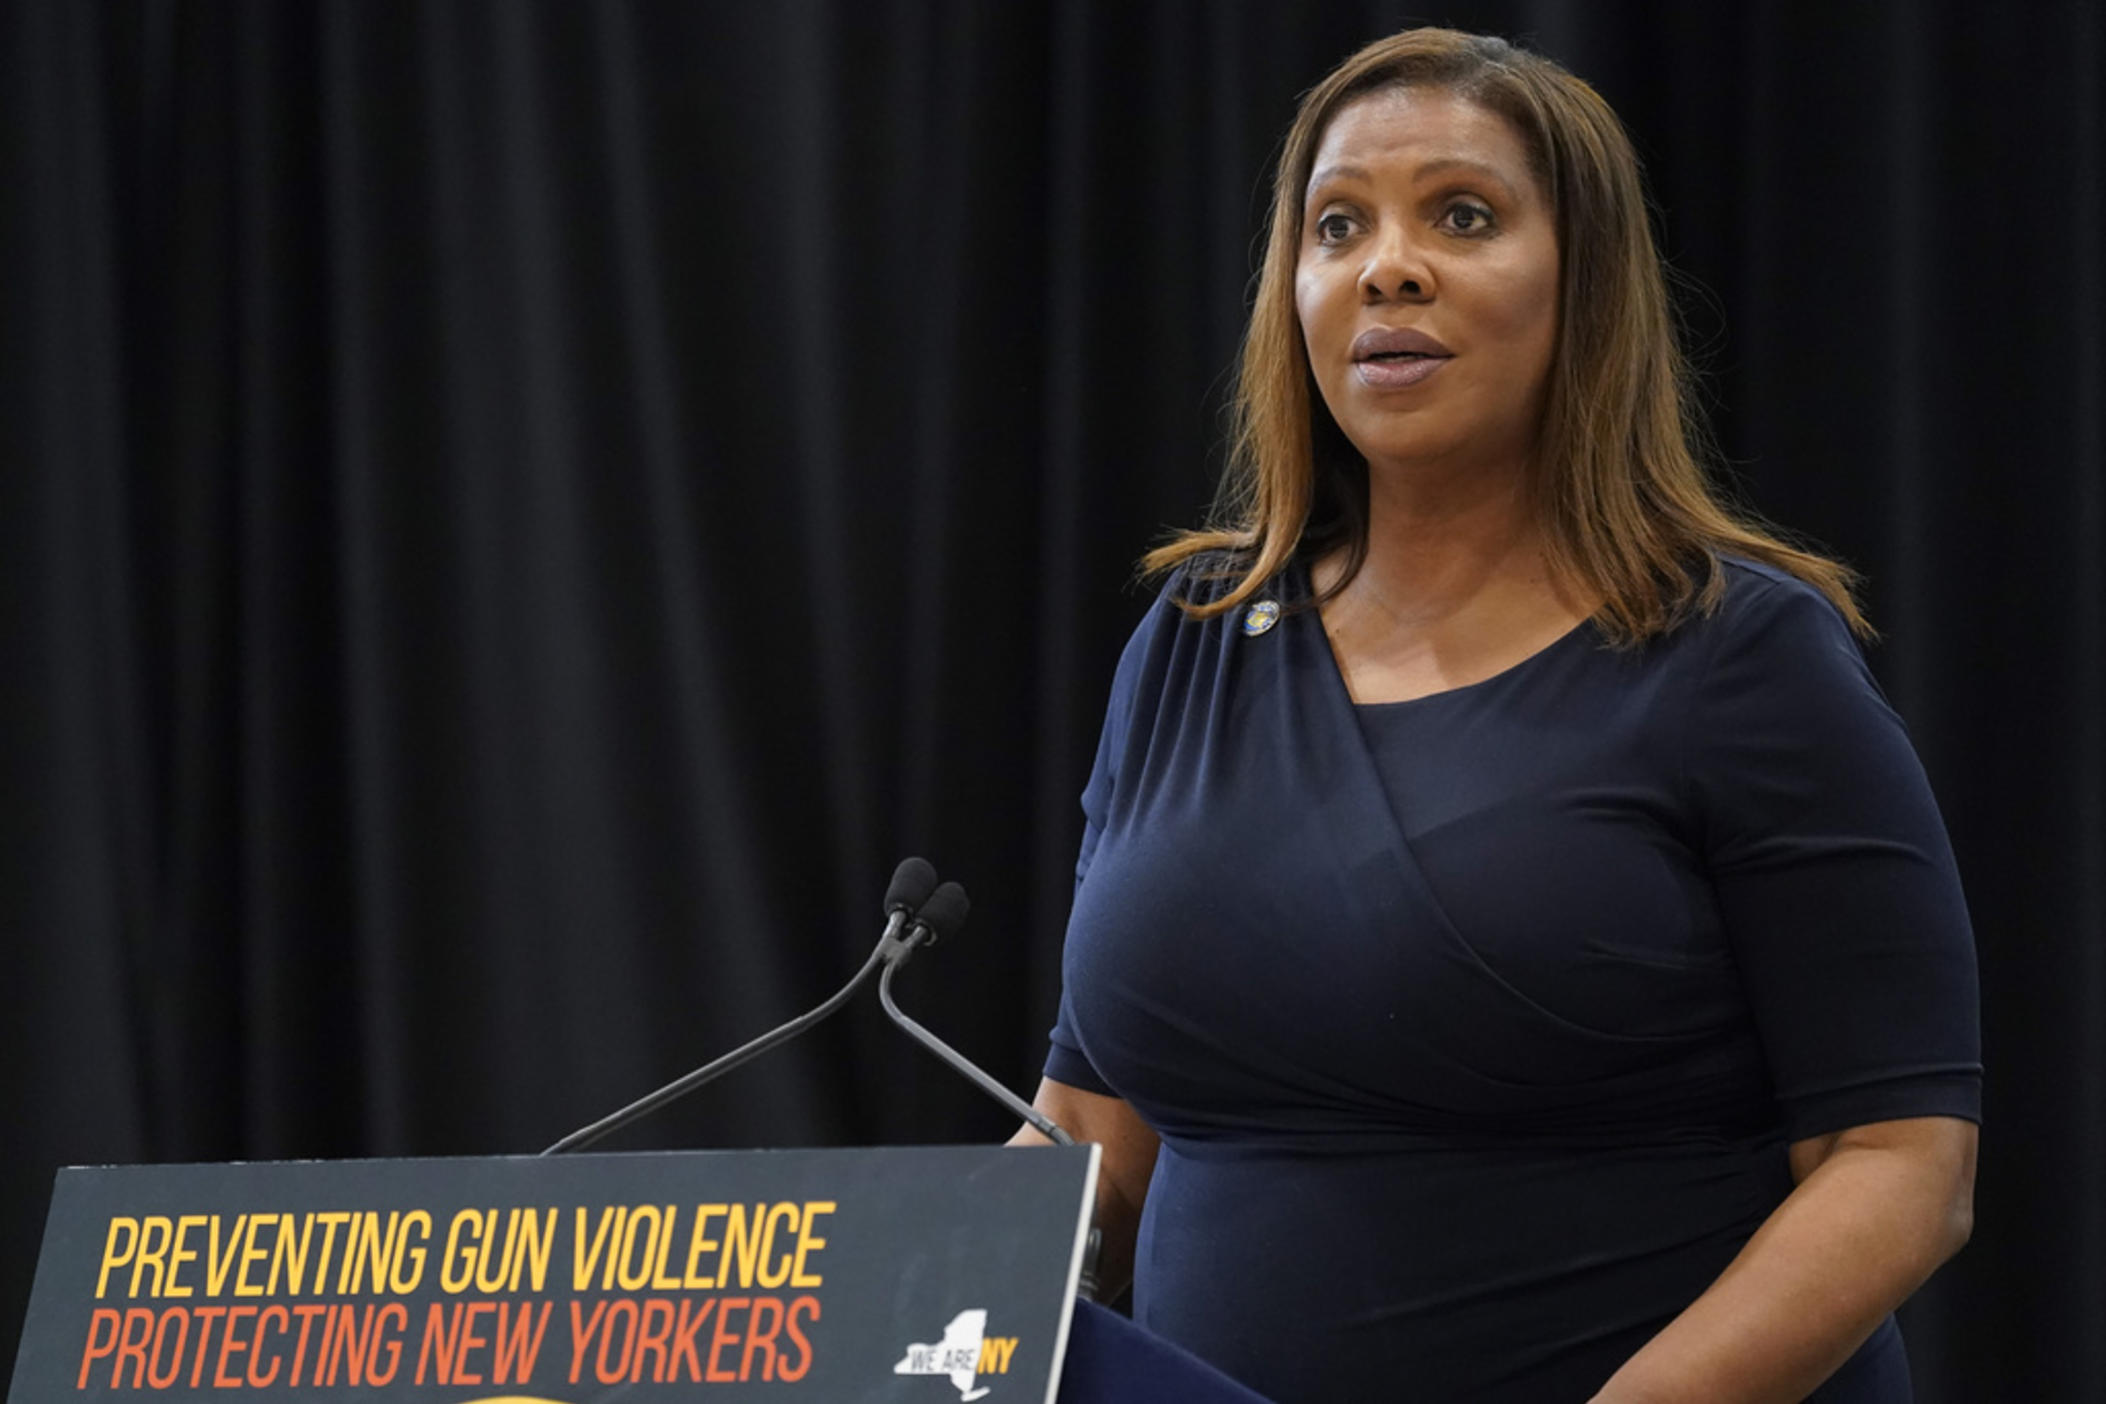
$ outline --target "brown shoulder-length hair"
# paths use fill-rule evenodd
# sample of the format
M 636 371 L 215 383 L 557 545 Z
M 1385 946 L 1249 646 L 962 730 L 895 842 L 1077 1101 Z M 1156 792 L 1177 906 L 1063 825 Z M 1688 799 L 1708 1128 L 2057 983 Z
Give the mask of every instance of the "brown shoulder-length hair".
M 1730 554 L 1771 564 L 1820 589 L 1861 636 L 1872 633 L 1852 598 L 1853 572 L 1837 561 L 1786 543 L 1775 531 L 1725 502 L 1709 483 L 1695 447 L 1704 443 L 1632 145 L 1618 118 L 1593 89 L 1550 60 L 1490 36 L 1421 27 L 1376 42 L 1355 53 L 1305 96 L 1279 156 L 1266 250 L 1242 353 L 1228 470 L 1209 526 L 1181 534 L 1143 557 L 1144 572 L 1159 573 L 1187 560 L 1216 587 L 1182 603 L 1195 617 L 1217 616 L 1251 597 L 1301 549 L 1346 551 L 1335 594 L 1363 565 L 1367 550 L 1366 468 L 1315 391 L 1294 297 L 1305 191 L 1316 151 L 1330 120 L 1346 103 L 1379 90 L 1409 86 L 1451 91 L 1507 119 L 1522 137 L 1534 174 L 1553 207 L 1561 264 L 1560 315 L 1530 490 L 1551 567 L 1562 584 L 1600 603 L 1594 622 L 1616 644 L 1640 643 L 1716 606 L 1725 586 L 1719 558 Z

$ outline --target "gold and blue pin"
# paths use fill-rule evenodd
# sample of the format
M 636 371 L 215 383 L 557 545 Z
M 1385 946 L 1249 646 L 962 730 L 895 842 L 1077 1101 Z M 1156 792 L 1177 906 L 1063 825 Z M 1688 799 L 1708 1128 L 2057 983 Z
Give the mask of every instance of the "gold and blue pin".
M 1246 610 L 1242 623 L 1242 630 L 1248 636 L 1255 637 L 1270 631 L 1277 623 L 1281 615 L 1281 605 L 1275 600 L 1268 598 L 1255 602 Z

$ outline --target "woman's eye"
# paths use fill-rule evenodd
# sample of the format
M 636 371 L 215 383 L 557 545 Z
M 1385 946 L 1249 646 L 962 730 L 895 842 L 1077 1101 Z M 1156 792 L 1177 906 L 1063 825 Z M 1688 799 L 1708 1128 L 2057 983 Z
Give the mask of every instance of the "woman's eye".
M 1494 221 L 1489 208 L 1468 202 L 1451 205 L 1443 214 L 1443 220 L 1452 231 L 1460 233 L 1478 233 L 1489 229 Z
M 1348 216 L 1337 213 L 1322 215 L 1316 222 L 1316 231 L 1319 241 L 1327 244 L 1340 242 L 1349 237 L 1352 230 L 1352 222 Z

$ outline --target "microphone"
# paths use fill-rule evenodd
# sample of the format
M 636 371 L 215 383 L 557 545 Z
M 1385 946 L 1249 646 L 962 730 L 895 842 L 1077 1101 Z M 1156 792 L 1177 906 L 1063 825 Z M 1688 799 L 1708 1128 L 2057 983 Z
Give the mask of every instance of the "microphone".
M 946 936 L 961 928 L 970 911 L 970 901 L 961 885 L 953 880 L 939 884 L 916 912 L 911 925 L 887 964 L 902 964 L 915 949 L 933 946 Z
M 899 863 L 885 894 L 886 925 L 875 948 L 855 975 L 826 1002 L 595 1122 L 569 1134 L 539 1153 L 546 1156 L 582 1149 L 797 1036 L 836 1012 L 881 964 L 888 970 L 911 948 L 920 924 L 910 925 L 918 911 L 941 895 L 934 868 L 923 858 L 910 857 Z M 955 883 L 945 885 L 957 891 L 958 912 L 955 920 L 948 915 L 948 907 L 937 913 L 938 919 L 955 924 L 963 919 L 964 895 Z
M 901 1011 L 893 1000 L 890 987 L 893 976 L 920 946 L 932 946 L 962 926 L 971 906 L 961 884 L 945 881 L 931 894 L 896 951 L 887 956 L 879 981 L 880 1002 L 887 1016 L 915 1040 L 1058 1146 L 1072 1146 L 1076 1142 L 1062 1127 Z M 1078 1295 L 1093 1302 L 1099 1297 L 1098 1262 L 1102 1246 L 1102 1229 L 1094 1225 L 1088 1229 L 1077 1285 Z
M 971 906 L 963 888 L 955 882 L 944 882 L 931 894 L 896 951 L 886 958 L 879 979 L 879 1001 L 890 1019 L 923 1046 L 1002 1105 L 1058 1145 L 1073 1146 L 1074 1139 L 1055 1122 L 900 1010 L 892 998 L 891 979 L 918 947 L 933 945 L 962 926 Z

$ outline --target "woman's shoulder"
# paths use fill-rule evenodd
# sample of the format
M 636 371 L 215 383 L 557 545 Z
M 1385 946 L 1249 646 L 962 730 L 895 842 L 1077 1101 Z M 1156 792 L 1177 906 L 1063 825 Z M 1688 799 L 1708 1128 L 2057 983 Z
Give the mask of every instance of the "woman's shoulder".
M 1825 650 L 1839 647 L 1854 657 L 1860 655 L 1857 643 L 1841 611 L 1819 587 L 1780 567 L 1743 557 L 1724 556 L 1717 561 L 1723 586 L 1717 606 L 1706 621 L 1720 646 L 1765 640 L 1782 647 L 1817 646 Z
M 1129 654 L 1150 640 L 1167 644 L 1176 638 L 1196 643 L 1199 639 L 1234 634 L 1250 617 L 1275 618 L 1296 608 L 1308 593 L 1305 574 L 1293 562 L 1226 609 L 1215 608 L 1241 591 L 1249 572 L 1247 561 L 1230 552 L 1208 552 L 1189 557 L 1144 583 L 1155 594 L 1129 641 Z
M 1226 551 L 1195 554 L 1176 564 L 1154 582 L 1154 596 L 1129 636 L 1120 658 L 1114 685 L 1114 704 L 1130 703 L 1141 695 L 1189 691 L 1195 678 L 1211 677 L 1240 640 L 1267 632 L 1308 594 L 1305 575 L 1292 563 L 1230 609 L 1206 612 L 1237 591 L 1248 573 L 1248 562 Z
M 1841 612 L 1820 588 L 1771 563 L 1723 555 L 1716 561 L 1716 587 L 1706 604 L 1693 603 L 1679 623 L 1641 644 L 1626 657 L 1654 678 L 1673 679 L 1700 701 L 1750 690 L 1757 693 L 1844 684 L 1856 690 L 1871 679 L 1856 637 Z
M 1689 674 L 1700 708 L 1714 717 L 1738 716 L 1750 709 L 1792 714 L 1817 728 L 1843 708 L 1866 706 L 1882 714 L 1890 710 L 1857 638 L 1835 603 L 1817 586 L 1768 563 L 1728 557 L 1720 562 L 1725 584 L 1716 608 L 1690 625 Z
M 1160 577 L 1159 595 L 1175 604 L 1199 606 L 1209 605 L 1233 593 L 1240 588 L 1252 570 L 1252 555 L 1248 550 L 1213 548 L 1196 552 L 1180 561 Z M 1286 567 L 1261 584 L 1253 599 L 1269 594 L 1278 595 L 1288 584 L 1300 563 L 1291 558 Z
M 1240 593 L 1239 607 L 1210 618 L 1240 619 L 1249 607 L 1263 603 L 1289 612 L 1305 607 L 1313 594 L 1310 562 L 1300 554 L 1292 555 L 1276 570 L 1245 591 L 1253 570 L 1252 553 L 1246 550 L 1212 549 L 1189 556 L 1160 577 L 1159 597 L 1182 612 L 1201 610 Z
M 1782 593 L 1783 598 L 1805 598 L 1828 602 L 1817 587 L 1781 567 L 1749 558 L 1732 555 L 1723 555 L 1718 558 L 1718 567 L 1722 573 L 1728 598 L 1746 601 Z

